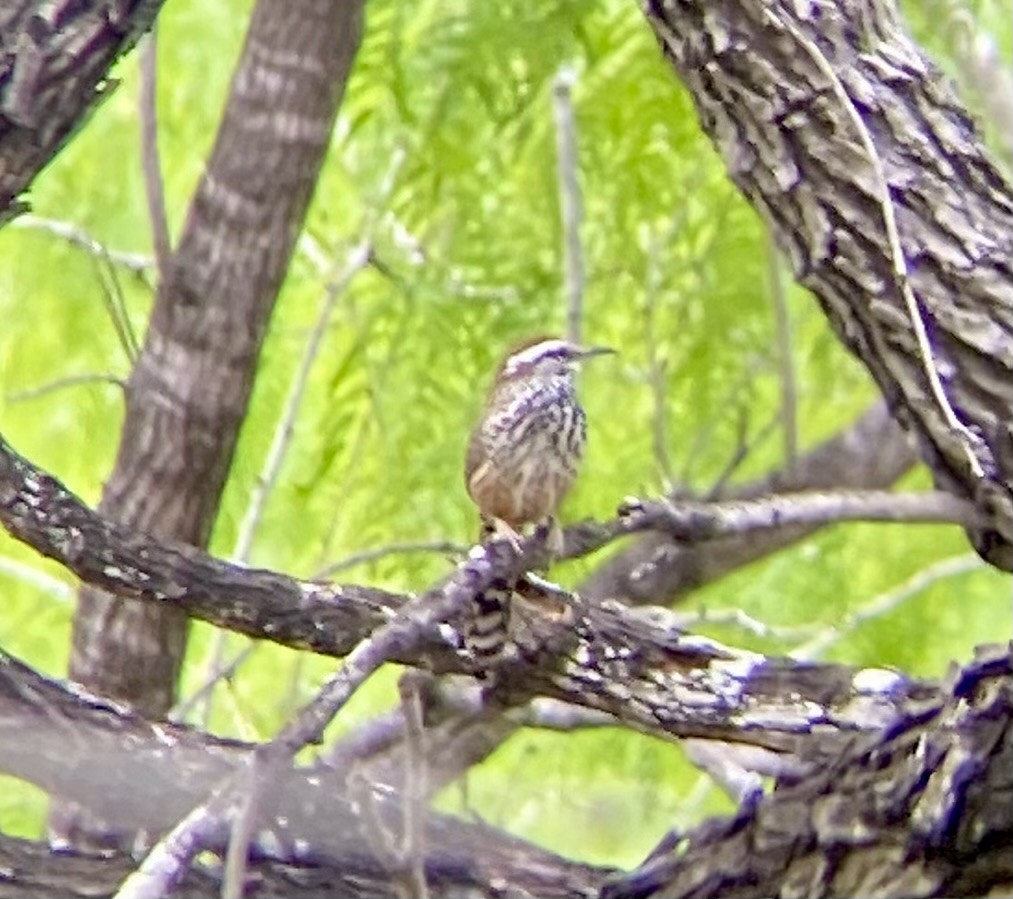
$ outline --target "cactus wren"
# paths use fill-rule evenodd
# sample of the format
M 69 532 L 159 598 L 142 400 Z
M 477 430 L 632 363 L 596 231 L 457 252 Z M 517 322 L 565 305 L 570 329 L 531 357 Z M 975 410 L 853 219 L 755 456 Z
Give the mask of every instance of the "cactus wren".
M 578 364 L 584 359 L 613 351 L 603 347 L 584 348 L 557 338 L 542 337 L 528 340 L 511 350 L 502 361 L 491 387 L 481 419 L 471 435 L 466 457 L 465 476 L 467 490 L 483 517 L 483 536 L 498 533 L 518 542 L 522 527 L 533 524 L 547 527 L 547 548 L 551 557 L 562 552 L 562 534 L 554 515 L 576 478 L 586 443 L 586 417 L 576 394 L 575 377 Z M 477 597 L 475 615 L 465 641 L 474 658 L 484 667 L 498 660 L 506 644 L 510 590 L 494 590 Z

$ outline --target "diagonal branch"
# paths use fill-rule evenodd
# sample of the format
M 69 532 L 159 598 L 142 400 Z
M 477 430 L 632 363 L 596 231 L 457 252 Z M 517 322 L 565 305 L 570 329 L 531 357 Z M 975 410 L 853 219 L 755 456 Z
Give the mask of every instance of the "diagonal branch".
M 0 225 L 23 208 L 20 198 L 40 171 L 52 159 L 109 89 L 104 82 L 113 63 L 130 49 L 152 24 L 163 3 L 158 0 L 95 0 L 59 5 L 37 0 L 33 2 L 0 4 L 0 32 L 4 37 L 5 56 L 0 66 Z

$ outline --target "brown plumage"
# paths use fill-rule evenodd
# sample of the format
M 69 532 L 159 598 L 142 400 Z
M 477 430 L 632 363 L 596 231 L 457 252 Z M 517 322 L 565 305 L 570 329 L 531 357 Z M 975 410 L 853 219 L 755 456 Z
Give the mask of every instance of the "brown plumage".
M 549 555 L 558 555 L 562 549 L 562 536 L 554 516 L 576 478 L 586 445 L 586 417 L 576 394 L 575 375 L 580 360 L 611 351 L 604 348 L 583 348 L 555 337 L 535 337 L 516 346 L 507 353 L 496 372 L 481 418 L 472 433 L 465 461 L 465 484 L 483 519 L 486 533 L 500 533 L 518 542 L 522 529 L 529 525 L 547 525 Z M 493 602 L 490 597 L 483 597 L 472 633 L 472 652 L 489 660 L 500 654 L 506 641 L 507 601 Z

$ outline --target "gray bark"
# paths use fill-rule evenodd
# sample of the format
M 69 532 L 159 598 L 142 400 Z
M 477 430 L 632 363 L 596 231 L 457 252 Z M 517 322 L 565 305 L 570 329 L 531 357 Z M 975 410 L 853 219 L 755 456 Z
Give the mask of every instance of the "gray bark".
M 1013 269 L 1013 190 L 983 148 L 968 117 L 941 76 L 905 34 L 890 0 L 843 0 L 804 4 L 750 0 L 647 0 L 645 12 L 675 70 L 691 94 L 703 126 L 726 161 L 730 176 L 766 221 L 794 268 L 796 278 L 813 292 L 839 338 L 863 361 L 877 382 L 897 420 L 917 436 L 920 450 L 938 486 L 976 502 L 989 523 L 969 533 L 976 550 L 1001 570 L 1013 571 Z
M 908 897 L 980 895 L 1013 881 L 1013 668 L 1008 646 L 984 651 L 962 670 L 954 667 L 944 687 L 916 711 L 899 713 L 888 725 L 872 733 L 855 733 L 836 758 L 815 757 L 816 773 L 781 776 L 773 793 L 750 803 L 729 819 L 709 821 L 687 835 L 669 834 L 639 869 L 623 874 L 564 860 L 492 828 L 427 813 L 425 872 L 432 896 L 556 896 L 644 897 L 653 895 L 758 897 L 771 895 Z M 172 824 L 253 750 L 248 744 L 217 739 L 185 727 L 151 724 L 127 710 L 81 692 L 71 692 L 0 653 L 0 769 L 79 802 L 127 830 L 156 834 Z M 369 896 L 395 894 L 403 883 L 389 864 L 391 835 L 396 838 L 402 813 L 397 791 L 349 791 L 347 758 L 343 767 L 291 768 L 261 804 L 255 831 L 253 876 L 267 894 Z M 108 896 L 134 862 L 117 852 L 89 858 L 3 838 L 0 896 Z M 187 878 L 182 896 L 215 896 L 220 886 L 220 871 L 207 867 Z
M 868 675 L 845 666 L 800 663 L 742 652 L 683 632 L 664 608 L 630 610 L 619 603 L 590 604 L 575 597 L 563 607 L 559 598 L 528 584 L 514 603 L 511 637 L 516 656 L 503 669 L 491 701 L 513 707 L 536 695 L 559 699 L 612 715 L 629 726 L 660 735 L 728 740 L 761 746 L 779 754 L 794 754 L 802 744 L 818 743 L 832 754 L 835 736 L 881 726 L 904 703 L 920 704 L 926 698 L 925 685 L 890 673 Z M 152 606 L 171 606 L 180 612 L 251 636 L 331 655 L 343 656 L 390 621 L 408 598 L 361 588 L 333 587 L 221 562 L 192 547 L 157 541 L 89 510 L 57 482 L 19 457 L 0 439 L 0 520 L 11 534 L 72 569 L 84 582 Z M 442 627 L 424 627 L 400 643 L 390 658 L 438 673 L 472 673 L 473 662 L 459 650 L 475 593 L 498 580 L 511 583 L 535 560 L 501 541 L 485 548 L 491 570 L 468 590 L 454 588 L 461 601 Z M 453 578 L 429 591 L 435 602 Z

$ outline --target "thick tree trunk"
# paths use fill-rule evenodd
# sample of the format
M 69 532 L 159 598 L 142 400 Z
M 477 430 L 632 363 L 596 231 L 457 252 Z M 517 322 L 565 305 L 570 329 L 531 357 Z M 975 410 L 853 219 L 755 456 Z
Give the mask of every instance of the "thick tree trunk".
M 362 2 L 261 0 L 255 10 L 213 152 L 192 201 L 180 243 L 163 274 L 144 347 L 130 379 L 125 420 L 117 461 L 102 498 L 101 509 L 118 521 L 143 531 L 202 546 L 207 544 L 250 395 L 262 340 L 319 172 L 362 29 Z M 163 717 L 172 705 L 186 641 L 187 618 L 176 609 L 123 602 L 99 589 L 84 587 L 74 622 L 70 676 L 96 692 L 127 702 L 151 718 Z
M 967 116 L 938 73 L 903 32 L 890 0 L 845 0 L 802 4 L 779 0 L 648 0 L 644 10 L 665 52 L 694 99 L 702 124 L 725 159 L 732 178 L 766 221 L 791 260 L 798 280 L 813 291 L 840 339 L 868 366 L 900 423 L 913 431 L 938 486 L 977 502 L 984 524 L 970 533 L 978 551 L 1001 570 L 1013 570 L 1013 271 L 1013 191 L 984 151 Z
M 262 339 L 323 159 L 337 108 L 361 33 L 361 3 L 262 0 L 256 8 L 213 153 L 193 198 L 181 240 L 162 278 L 144 348 L 130 379 L 126 417 L 117 460 L 100 506 L 110 517 L 139 530 L 203 546 L 207 543 L 250 394 Z M 185 617 L 173 610 L 122 603 L 102 591 L 84 589 L 75 623 L 70 676 L 104 695 L 127 701 L 149 716 L 160 717 L 170 708 L 185 637 Z

